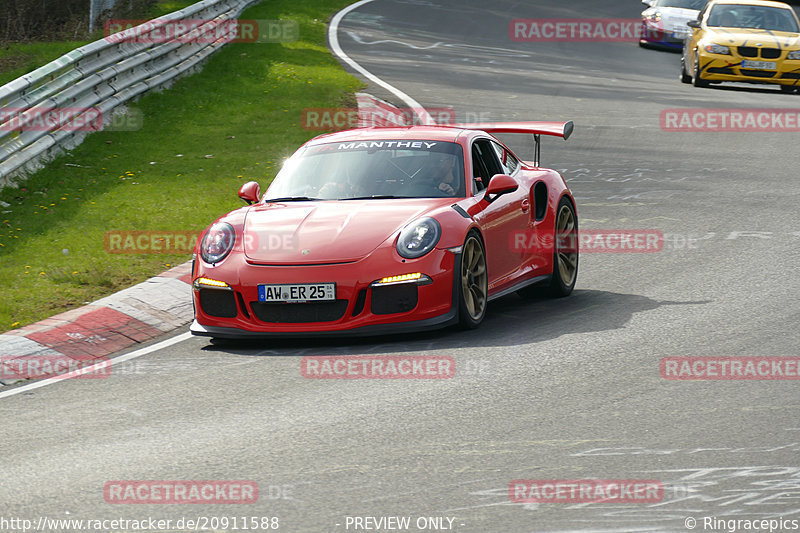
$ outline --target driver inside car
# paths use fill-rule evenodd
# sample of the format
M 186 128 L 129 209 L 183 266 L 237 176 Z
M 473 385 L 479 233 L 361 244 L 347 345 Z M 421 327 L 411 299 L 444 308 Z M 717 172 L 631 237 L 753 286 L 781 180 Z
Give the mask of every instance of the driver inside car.
M 439 153 L 441 154 L 431 154 L 430 157 L 434 158 L 431 174 L 435 187 L 446 194 L 450 195 L 454 195 L 458 186 L 455 168 L 456 168 L 457 158 L 450 154 Z

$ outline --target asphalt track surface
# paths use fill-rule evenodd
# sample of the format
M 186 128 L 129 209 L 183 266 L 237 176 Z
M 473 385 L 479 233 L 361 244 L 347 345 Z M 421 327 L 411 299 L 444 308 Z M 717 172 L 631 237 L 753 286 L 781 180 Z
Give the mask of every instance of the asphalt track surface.
M 571 140 L 545 139 L 542 162 L 563 172 L 576 196 L 582 228 L 656 229 L 665 233 L 665 249 L 653 254 L 583 253 L 576 291 L 568 299 L 527 301 L 513 295 L 492 303 L 482 328 L 467 333 L 449 330 L 408 336 L 358 340 L 214 344 L 203 338 L 189 338 L 126 363 L 107 379 L 69 380 L 0 399 L 2 422 L 0 505 L 3 517 L 80 519 L 278 516 L 281 532 L 386 531 L 354 528 L 346 517 L 408 516 L 415 532 L 417 517 L 452 517 L 451 530 L 460 532 L 605 531 L 687 531 L 686 517 L 698 520 L 694 531 L 718 531 L 702 519 L 800 519 L 800 398 L 797 381 L 667 381 L 659 375 L 659 361 L 666 356 L 798 356 L 800 240 L 797 132 L 662 132 L 658 121 L 663 108 L 800 108 L 800 95 L 784 95 L 775 89 L 744 86 L 698 89 L 677 81 L 679 55 L 641 49 L 634 43 L 514 43 L 507 28 L 513 18 L 636 18 L 641 6 L 635 2 L 555 1 L 519 2 L 376 0 L 345 16 L 338 36 L 347 55 L 429 108 L 454 106 L 460 119 L 521 120 L 574 120 L 577 128 Z M 452 355 L 458 368 L 455 378 L 440 380 L 309 380 L 299 375 L 302 355 Z M 105 503 L 102 486 L 110 480 L 193 480 L 256 480 L 262 496 L 252 505 L 122 505 Z M 664 498 L 658 503 L 514 503 L 508 497 L 509 482 L 518 479 L 655 479 L 664 482 Z M 509 140 L 526 158 L 531 150 L 522 139 Z

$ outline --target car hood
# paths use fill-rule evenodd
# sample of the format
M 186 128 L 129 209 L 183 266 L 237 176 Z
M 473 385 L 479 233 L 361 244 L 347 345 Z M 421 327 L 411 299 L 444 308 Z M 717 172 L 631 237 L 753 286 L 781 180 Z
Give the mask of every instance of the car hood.
M 272 203 L 258 204 L 250 208 L 246 214 L 244 226 L 244 249 L 247 259 L 254 263 L 275 264 L 305 264 L 338 263 L 355 261 L 366 256 L 408 223 L 440 206 L 453 204 L 454 198 L 432 198 L 426 199 L 392 200 L 363 200 Z
M 706 32 L 704 40 L 713 40 L 719 44 L 731 46 L 755 46 L 759 44 L 764 47 L 780 47 L 780 48 L 800 46 L 800 34 L 791 32 L 780 32 L 756 29 L 730 28 L 708 28 Z

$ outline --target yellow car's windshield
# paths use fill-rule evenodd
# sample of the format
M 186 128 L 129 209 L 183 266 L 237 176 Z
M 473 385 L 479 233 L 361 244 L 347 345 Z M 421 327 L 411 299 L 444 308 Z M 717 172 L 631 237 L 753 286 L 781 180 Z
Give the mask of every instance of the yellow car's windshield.
M 707 25 L 711 27 L 721 27 L 751 29 L 757 29 L 786 32 L 800 32 L 797 22 L 792 12 L 788 9 L 765 6 L 734 4 L 716 4 L 712 9 L 707 20 Z

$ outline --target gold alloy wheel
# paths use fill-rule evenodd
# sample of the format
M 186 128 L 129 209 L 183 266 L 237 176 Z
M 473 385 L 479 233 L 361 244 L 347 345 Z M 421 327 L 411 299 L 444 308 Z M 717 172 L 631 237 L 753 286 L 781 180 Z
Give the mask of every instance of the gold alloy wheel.
M 472 234 L 465 243 L 461 266 L 461 274 L 462 296 L 466 310 L 472 320 L 480 320 L 484 312 L 487 303 L 488 279 L 484 252 L 477 238 Z
M 571 286 L 576 275 L 578 256 L 578 237 L 576 227 L 575 215 L 569 205 L 562 205 L 558 213 L 556 224 L 556 231 L 558 235 L 556 252 L 558 267 L 562 283 L 567 287 Z

